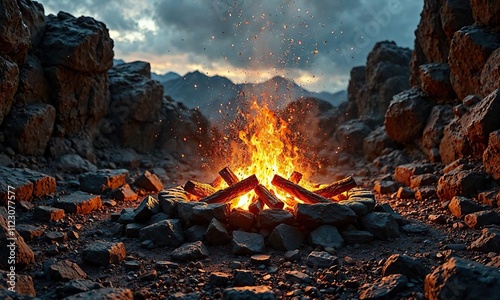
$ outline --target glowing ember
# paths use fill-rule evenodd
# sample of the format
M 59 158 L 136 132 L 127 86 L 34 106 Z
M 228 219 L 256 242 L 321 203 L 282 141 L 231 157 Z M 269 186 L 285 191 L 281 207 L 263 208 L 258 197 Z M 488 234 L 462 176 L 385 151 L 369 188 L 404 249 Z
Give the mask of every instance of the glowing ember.
M 300 170 L 299 163 L 300 157 L 298 148 L 293 145 L 290 128 L 286 121 L 282 119 L 265 104 L 259 105 L 258 101 L 252 101 L 250 113 L 245 117 L 248 123 L 246 129 L 239 132 L 239 137 L 243 142 L 247 146 L 243 148 L 233 149 L 231 157 L 232 162 L 228 165 L 235 167 L 234 171 L 240 179 L 245 178 L 255 173 L 261 184 L 269 189 L 287 206 L 291 207 L 297 202 L 302 203 L 299 199 L 291 198 L 286 194 L 274 188 L 271 182 L 274 175 L 278 174 L 286 178 L 290 176 L 294 170 Z M 233 201 L 231 206 L 247 209 L 256 196 L 253 191 Z M 241 157 L 248 156 L 250 161 L 242 162 Z M 310 184 L 301 181 L 301 185 L 306 187 Z M 238 153 L 242 151 L 246 151 L 246 153 Z

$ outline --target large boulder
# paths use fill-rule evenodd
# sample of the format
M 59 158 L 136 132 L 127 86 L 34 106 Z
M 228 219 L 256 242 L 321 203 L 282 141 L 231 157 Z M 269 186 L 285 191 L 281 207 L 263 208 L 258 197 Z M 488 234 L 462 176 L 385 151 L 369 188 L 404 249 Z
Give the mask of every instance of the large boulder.
M 495 32 L 487 28 L 476 26 L 468 26 L 462 28 L 454 34 L 451 44 L 449 56 L 450 74 L 451 83 L 458 97 L 462 99 L 471 94 L 480 94 L 480 79 L 481 71 L 485 65 L 491 53 L 500 46 L 500 36 Z
M 339 126 L 335 132 L 335 136 L 341 150 L 350 153 L 357 154 L 361 154 L 363 150 L 364 139 L 370 134 L 372 130 L 368 124 L 362 120 L 358 119 L 353 119 Z
M 408 80 L 409 78 L 409 69 L 408 65 L 411 57 L 411 53 L 410 49 L 398 47 L 394 42 L 384 41 L 376 44 L 368 56 L 365 74 L 365 85 L 356 100 L 359 117 L 362 119 L 369 118 L 377 120 L 381 122 L 384 118 L 384 114 L 391 101 L 392 97 L 405 89 L 409 88 Z M 360 83 L 363 81 L 361 73 L 359 80 L 355 79 Z
M 111 100 L 109 110 L 105 124 L 107 128 L 105 132 L 111 140 L 141 152 L 147 152 L 154 149 L 161 130 L 160 115 L 162 105 L 163 93 L 163 86 L 157 81 L 150 79 L 150 68 L 149 63 L 137 62 L 127 64 L 121 64 L 114 67 L 109 72 L 109 79 Z
M 459 158 L 465 157 L 472 154 L 474 157 L 481 158 L 488 144 L 488 140 L 489 134 L 500 127 L 500 119 L 497 117 L 500 113 L 500 88 L 489 95 L 481 101 L 470 108 L 461 118 L 452 120 L 445 128 L 443 138 L 440 145 L 440 153 L 442 161 L 447 165 Z
M 458 196 L 472 197 L 474 195 L 480 190 L 488 188 L 489 182 L 486 174 L 477 172 L 470 170 L 464 170 L 456 169 L 445 174 L 439 179 L 437 189 L 437 195 L 442 201 L 451 200 L 453 197 Z
M 427 64 L 424 64 L 419 67 L 420 73 L 421 89 L 429 96 L 435 98 L 439 101 L 445 103 L 449 102 L 455 98 L 455 93 L 451 84 L 450 77 L 450 69 L 448 63 L 431 63 Z
M 428 155 L 431 161 L 435 162 L 440 161 L 439 150 L 440 143 L 443 137 L 444 133 L 444 129 L 447 124 L 452 120 L 453 116 L 453 108 L 448 105 L 438 105 L 433 107 L 429 116 L 420 141 L 419 145 L 422 151 Z
M 19 72 L 18 66 L 13 62 L 5 58 L 0 55 L 0 126 L 11 109 L 14 102 L 14 96 L 17 89 L 18 88 Z
M 440 13 L 442 28 L 447 37 L 451 40 L 453 37 L 454 33 L 463 27 L 470 25 L 474 23 L 470 2 L 470 0 L 442 0 L 442 6 L 440 9 Z
M 30 46 L 30 33 L 27 26 L 25 25 L 21 11 L 18 5 L 18 1 L 6 0 L 0 0 L 0 28 L 3 28 L 0 32 L 0 56 L 8 57 L 18 64 L 22 64 L 24 62 Z
M 47 17 L 46 31 L 42 46 L 42 60 L 46 66 L 61 66 L 75 71 L 84 72 L 105 72 L 111 68 L 113 64 L 113 40 L 110 38 L 108 30 L 105 24 L 90 17 L 81 16 L 77 18 L 65 12 L 59 12 L 57 16 L 51 15 Z
M 362 92 L 365 87 L 366 83 L 366 66 L 358 66 L 351 69 L 349 82 L 347 90 L 348 96 L 348 102 L 356 105 L 362 101 L 361 98 Z
M 496 180 L 500 180 L 500 130 L 498 130 L 493 132 L 489 135 L 489 139 L 488 146 L 483 154 L 483 162 L 486 172 L 492 176 Z
M 420 65 L 428 63 L 447 63 L 449 50 L 450 40 L 446 35 L 443 26 L 440 13 L 443 2 L 444 1 L 426 0 L 421 14 L 420 22 L 415 32 L 414 49 L 410 65 L 411 73 L 411 77 L 410 81 L 412 86 L 419 86 L 420 82 L 419 77 L 420 70 L 419 69 Z
M 471 0 L 470 3 L 475 21 L 481 24 L 493 27 L 500 26 L 500 2 L 493 0 Z
M 480 94 L 484 96 L 488 95 L 493 92 L 500 87 L 498 80 L 500 77 L 500 48 L 498 48 L 490 55 L 483 68 L 480 75 L 480 85 L 481 87 Z
M 53 131 L 56 114 L 55 108 L 48 104 L 32 104 L 25 106 L 13 109 L 5 120 L 3 129 L 6 136 L 6 143 L 9 145 L 18 153 L 26 155 L 40 156 L 44 154 L 45 149 Z
M 31 49 L 33 49 L 39 45 L 42 41 L 44 37 L 45 33 L 46 22 L 44 8 L 42 4 L 35 1 L 27 0 L 18 0 L 17 2 L 19 6 L 24 24 L 26 25 L 29 31 L 30 40 L 31 44 Z
M 421 135 L 432 107 L 432 103 L 420 89 L 411 89 L 394 96 L 385 114 L 385 124 L 387 135 L 391 138 L 400 143 L 405 143 L 412 142 Z
M 46 78 L 45 77 L 43 65 L 39 58 L 35 55 L 29 54 L 24 64 L 20 67 L 19 82 L 18 88 L 15 97 L 16 104 L 46 103 L 49 103 L 49 86 Z

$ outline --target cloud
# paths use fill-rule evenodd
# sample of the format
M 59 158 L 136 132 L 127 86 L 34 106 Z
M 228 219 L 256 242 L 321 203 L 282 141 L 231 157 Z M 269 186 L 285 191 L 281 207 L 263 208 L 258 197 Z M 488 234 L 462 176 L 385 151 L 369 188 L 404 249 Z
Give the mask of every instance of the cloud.
M 62 0 L 41 0 L 42 4 L 51 9 L 66 10 L 71 13 L 92 15 L 106 23 L 115 36 L 115 51 L 127 57 L 132 53 L 142 53 L 141 60 L 145 57 L 185 57 L 187 64 L 200 65 L 206 70 L 214 71 L 230 67 L 234 73 L 248 70 L 247 74 L 287 74 L 310 79 L 310 89 L 325 89 L 330 90 L 334 87 L 345 86 L 351 67 L 365 63 L 367 55 L 377 41 L 391 39 L 403 46 L 412 47 L 415 30 L 423 3 L 415 0 L 338 0 L 334 1 L 290 0 L 276 1 L 252 0 L 185 0 L 125 1 L 111 0 L 107 1 L 93 0 L 78 1 Z M 232 78 L 246 77 L 239 75 Z M 184 70 L 170 70 L 180 72 Z

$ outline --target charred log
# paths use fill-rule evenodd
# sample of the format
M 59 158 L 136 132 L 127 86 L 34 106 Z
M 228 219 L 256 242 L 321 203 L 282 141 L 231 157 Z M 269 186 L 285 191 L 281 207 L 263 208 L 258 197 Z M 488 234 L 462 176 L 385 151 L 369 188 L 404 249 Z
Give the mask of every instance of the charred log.
M 350 190 L 353 188 L 357 187 L 357 184 L 352 177 L 353 176 L 349 176 L 341 180 L 335 182 L 323 188 L 315 190 L 313 192 L 323 197 L 327 198 L 331 198 L 342 193 Z
M 283 209 L 284 205 L 284 203 L 280 200 L 264 186 L 260 183 L 254 190 L 257 195 L 262 201 L 265 204 L 270 208 L 273 209 Z
M 188 180 L 190 181 L 187 181 L 184 187 L 184 190 L 189 193 L 196 196 L 201 197 L 201 198 L 206 197 L 216 192 L 216 189 L 212 186 L 208 184 L 197 182 L 192 180 Z
M 278 188 L 284 191 L 290 195 L 295 197 L 299 199 L 308 204 L 323 203 L 328 203 L 333 202 L 328 199 L 323 197 L 308 190 L 278 175 L 275 175 L 271 183 Z
M 226 203 L 235 198 L 243 195 L 254 189 L 260 183 L 255 175 L 252 175 L 247 178 L 233 185 L 226 188 L 227 189 L 220 190 L 200 200 L 200 201 L 208 203 Z

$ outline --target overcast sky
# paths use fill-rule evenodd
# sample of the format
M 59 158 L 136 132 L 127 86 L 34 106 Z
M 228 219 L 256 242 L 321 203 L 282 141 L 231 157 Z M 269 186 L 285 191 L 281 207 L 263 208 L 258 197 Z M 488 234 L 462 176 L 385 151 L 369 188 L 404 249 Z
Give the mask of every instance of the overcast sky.
M 350 70 L 353 66 L 365 64 L 367 55 L 377 40 L 392 40 L 401 46 L 413 48 L 414 34 L 423 5 L 423 0 L 327 0 L 323 1 L 303 0 L 290 1 L 238 0 L 150 0 L 146 1 L 126 0 L 38 0 L 44 5 L 46 15 L 63 10 L 77 16 L 84 15 L 91 16 L 106 23 L 115 42 L 115 57 L 126 61 L 143 60 L 151 62 L 153 71 L 160 74 L 173 71 L 182 75 L 198 69 L 210 76 L 217 75 L 226 76 L 236 83 L 262 81 L 277 75 L 288 77 L 312 91 L 336 91 L 346 88 Z

